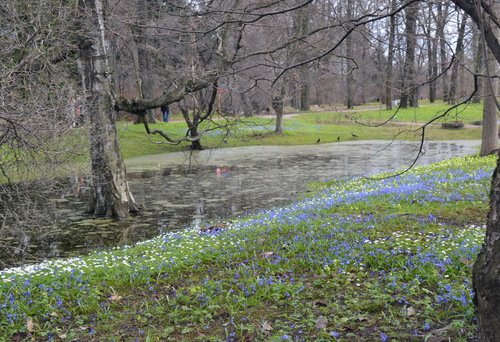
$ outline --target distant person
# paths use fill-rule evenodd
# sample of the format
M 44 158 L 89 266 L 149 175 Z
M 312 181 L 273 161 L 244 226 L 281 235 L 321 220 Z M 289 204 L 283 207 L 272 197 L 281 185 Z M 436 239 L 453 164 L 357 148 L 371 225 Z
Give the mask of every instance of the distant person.
M 169 106 L 170 105 L 166 104 L 162 106 L 161 105 L 161 109 L 160 107 L 162 114 L 163 122 L 168 122 L 169 120 L 170 113 Z

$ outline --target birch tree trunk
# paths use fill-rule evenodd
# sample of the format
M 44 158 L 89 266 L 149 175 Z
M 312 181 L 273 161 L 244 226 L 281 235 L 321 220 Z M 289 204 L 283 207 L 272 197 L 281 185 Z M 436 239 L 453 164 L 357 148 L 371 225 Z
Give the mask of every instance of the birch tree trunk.
M 87 86 L 90 97 L 88 102 L 89 107 L 87 112 L 90 117 L 91 165 L 91 195 L 89 211 L 99 216 L 115 217 L 122 218 L 128 216 L 130 212 L 138 211 L 140 207 L 134 199 L 127 182 L 125 166 L 120 152 L 116 127 L 116 113 L 114 109 L 114 99 L 111 86 L 111 69 L 109 65 L 104 19 L 104 10 L 107 0 L 87 0 L 80 5 L 86 15 L 84 29 L 86 36 L 80 44 L 80 49 Z

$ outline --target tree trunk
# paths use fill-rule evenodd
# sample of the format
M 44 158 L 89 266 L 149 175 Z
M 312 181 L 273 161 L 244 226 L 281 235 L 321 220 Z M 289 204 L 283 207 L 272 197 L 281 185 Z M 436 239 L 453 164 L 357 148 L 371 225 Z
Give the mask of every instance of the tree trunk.
M 499 308 L 500 302 L 500 276 L 499 272 L 500 254 L 500 159 L 497 159 L 497 166 L 494 172 L 491 186 L 490 197 L 490 210 L 488 216 L 486 237 L 481 251 L 474 265 L 473 272 L 473 280 L 475 295 L 474 299 L 477 311 L 478 337 L 478 341 L 483 342 L 491 342 L 500 341 L 500 312 Z
M 498 138 L 497 109 L 495 101 L 492 94 L 485 97 L 483 109 L 482 136 L 482 141 L 480 153 L 481 156 L 489 155 L 495 152 L 498 148 Z
M 308 66 L 303 66 L 300 71 L 301 77 L 300 101 L 300 110 L 305 111 L 309 110 L 310 108 L 309 99 L 310 95 L 309 78 L 309 71 Z
M 429 12 L 429 16 L 427 30 L 427 38 L 428 60 L 428 64 L 429 92 L 429 102 L 434 103 L 436 99 L 437 95 L 437 82 L 436 80 L 438 72 L 437 57 L 437 37 L 432 35 L 432 26 L 433 8 L 433 4 L 429 2 L 428 7 Z
M 136 74 L 138 86 L 139 96 L 142 99 L 148 98 L 149 99 L 154 97 L 154 83 L 151 73 L 153 69 L 153 57 L 148 44 L 152 44 L 150 39 L 148 39 L 148 34 L 144 28 L 148 26 L 152 10 L 152 4 L 150 3 L 137 0 L 136 8 L 137 20 L 137 24 L 132 27 L 133 35 L 137 50 L 137 70 Z M 145 118 L 149 123 L 156 123 L 157 121 L 154 115 L 154 109 L 148 109 Z M 142 119 L 137 121 L 142 122 Z
M 458 35 L 455 52 L 455 59 L 453 63 L 451 76 L 450 81 L 450 86 L 448 96 L 448 104 L 455 104 L 457 101 L 456 95 L 457 91 L 458 83 L 457 85 L 458 77 L 458 73 L 459 65 L 463 60 L 463 43 L 466 25 L 467 20 L 467 16 L 464 14 L 462 18 L 460 26 L 458 31 Z
M 194 140 L 191 141 L 191 149 L 194 150 L 202 150 L 204 149 L 199 138 L 199 134 L 197 130 L 197 127 L 193 127 L 189 129 L 189 131 L 190 137 L 194 139 Z
M 491 78 L 486 81 L 487 85 L 484 90 L 485 96 L 483 108 L 482 142 L 480 153 L 483 156 L 494 153 L 498 148 L 498 117 L 497 115 L 498 111 L 495 98 L 498 82 L 496 78 Z M 486 52 L 485 65 L 490 75 L 496 75 L 498 70 L 498 64 L 492 52 L 489 50 Z
M 436 39 L 432 37 L 430 44 L 430 60 L 429 75 L 430 79 L 429 88 L 429 103 L 435 103 L 437 96 L 437 83 L 436 79 L 438 70 L 437 63 L 437 46 Z
M 110 77 L 112 75 L 107 56 L 107 43 L 105 37 L 104 10 L 105 0 L 87 0 L 85 10 L 88 16 L 86 24 L 86 37 L 79 46 L 86 74 L 85 79 L 90 83 L 87 87 L 90 93 L 89 109 L 87 113 L 90 117 L 91 161 L 91 195 L 89 211 L 99 216 L 116 217 L 120 218 L 127 217 L 129 213 L 138 211 L 140 207 L 134 199 L 130 191 L 126 177 L 126 170 L 120 152 L 116 127 L 116 113 L 114 108 Z
M 393 71 L 394 49 L 395 38 L 396 22 L 396 18 L 394 15 L 390 17 L 389 31 L 388 48 L 387 66 L 386 71 L 385 95 L 385 99 L 386 109 L 388 110 L 392 109 L 392 99 L 393 77 Z M 391 12 L 394 12 L 396 8 L 396 0 L 391 0 Z
M 446 39 L 444 29 L 447 20 L 449 3 L 445 2 L 444 4 L 440 2 L 437 6 L 438 6 L 438 13 L 436 27 L 436 34 L 439 40 L 440 50 L 440 60 L 441 74 L 448 66 L 447 56 L 446 49 Z M 448 102 L 448 78 L 447 73 L 443 73 L 440 78 L 441 82 L 442 96 L 444 102 Z
M 476 27 L 474 30 L 474 35 L 473 39 L 474 43 L 474 73 L 478 75 L 482 73 L 484 69 L 484 59 L 483 52 L 484 46 L 482 36 L 478 29 Z M 482 77 L 477 77 L 477 89 L 472 101 L 474 103 L 481 103 L 481 98 L 483 94 L 483 81 Z
M 401 108 L 414 107 L 418 107 L 418 93 L 416 85 L 415 60 L 416 34 L 416 24 L 419 7 L 419 2 L 414 2 L 406 8 L 406 17 L 405 21 L 406 25 L 406 29 L 405 33 L 406 37 L 406 52 L 403 76 L 403 92 L 401 98 Z
M 353 71 L 354 73 L 353 54 L 353 43 L 352 41 L 353 35 L 352 33 L 347 36 L 345 41 L 346 45 L 347 68 L 346 81 L 346 105 L 348 109 L 354 108 L 354 78 Z M 346 21 L 349 23 L 352 19 L 353 14 L 354 0 L 347 0 Z
M 283 110 L 284 107 L 283 98 L 285 90 L 283 86 L 280 93 L 282 94 L 274 96 L 272 100 L 272 106 L 276 114 L 276 120 L 275 133 L 278 134 L 282 134 L 283 130 L 282 126 Z
M 297 98 L 292 99 L 296 105 L 295 107 L 302 111 L 307 111 L 310 107 L 310 74 L 309 65 L 304 65 L 297 68 L 297 75 L 299 79 L 295 86 L 296 87 L 295 96 Z M 293 16 L 293 33 L 295 37 L 306 37 L 309 32 L 310 10 L 307 6 L 296 11 Z M 289 59 L 291 63 L 302 62 L 307 59 L 307 52 L 308 46 L 301 41 L 290 45 L 291 50 L 289 50 Z
M 185 105 L 179 104 L 180 109 L 184 119 L 188 127 L 188 134 L 191 139 L 191 147 L 190 145 L 191 150 L 203 150 L 203 148 L 198 131 L 198 126 L 200 118 L 200 114 L 196 111 L 200 109 L 194 109 L 193 114 L 193 119 L 190 118 L 189 110 Z

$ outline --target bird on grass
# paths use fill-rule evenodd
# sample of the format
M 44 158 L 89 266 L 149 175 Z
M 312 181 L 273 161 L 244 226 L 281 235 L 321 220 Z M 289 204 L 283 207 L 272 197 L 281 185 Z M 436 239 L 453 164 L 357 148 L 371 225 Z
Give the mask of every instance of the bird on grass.
M 353 132 L 351 132 L 352 137 L 354 138 L 358 138 L 358 135 Z
M 319 144 L 321 140 L 319 137 L 316 142 L 316 144 Z
M 340 136 L 337 136 L 337 140 L 339 143 L 340 139 Z

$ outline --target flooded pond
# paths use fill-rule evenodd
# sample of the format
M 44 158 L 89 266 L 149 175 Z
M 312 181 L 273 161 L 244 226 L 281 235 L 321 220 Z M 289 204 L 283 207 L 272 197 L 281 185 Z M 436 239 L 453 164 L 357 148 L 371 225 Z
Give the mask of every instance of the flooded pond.
M 365 176 L 383 171 L 395 170 L 410 164 L 418 151 L 418 143 L 400 142 L 361 141 L 308 146 L 268 147 L 249 147 L 176 153 L 135 158 L 126 161 L 131 188 L 137 200 L 145 205 L 146 211 L 122 221 L 94 219 L 83 214 L 86 205 L 87 181 L 84 177 L 74 176 L 68 181 L 66 189 L 48 195 L 50 208 L 58 213 L 59 218 L 57 224 L 39 225 L 29 232 L 2 228 L 0 239 L 3 245 L 11 246 L 0 251 L 0 268 L 40 261 L 47 258 L 70 256 L 86 253 L 92 250 L 133 243 L 150 238 L 167 231 L 202 226 L 209 222 L 224 221 L 242 214 L 289 203 L 308 190 L 307 184 L 313 181 L 322 181 L 357 176 Z M 418 164 L 429 163 L 453 157 L 477 153 L 480 141 L 452 141 L 448 142 L 430 142 L 425 144 L 425 154 L 419 159 Z

